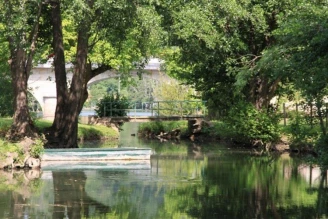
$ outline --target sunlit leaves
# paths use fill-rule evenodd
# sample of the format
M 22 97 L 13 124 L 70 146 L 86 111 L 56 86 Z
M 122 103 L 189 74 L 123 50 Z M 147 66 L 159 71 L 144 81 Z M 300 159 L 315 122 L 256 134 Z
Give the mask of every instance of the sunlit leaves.
M 103 40 L 101 40 L 93 47 L 89 56 L 90 61 L 93 63 L 99 63 L 106 64 L 111 66 L 115 69 L 118 69 L 119 65 L 120 64 L 116 62 L 115 57 L 116 52 L 114 48 L 111 45 L 111 44 Z
M 64 39 L 63 37 L 64 42 L 64 46 L 65 58 L 67 62 L 71 62 L 75 57 L 77 42 L 77 36 L 75 26 L 75 22 L 74 24 L 73 20 L 69 19 L 71 17 L 65 17 L 62 22 L 63 30 L 62 28 Z
M 195 37 L 196 39 L 204 41 L 209 48 L 215 47 L 218 39 L 217 38 L 218 34 L 212 24 L 211 14 L 207 14 L 202 7 L 196 5 L 190 4 L 181 9 L 183 10 L 175 16 L 176 22 L 173 28 L 174 28 L 175 32 L 178 36 L 178 38 L 185 40 L 191 43 L 196 43 L 191 37 Z
M 327 10 L 327 5 L 316 6 L 315 4 L 308 4 L 299 6 L 284 24 L 276 31 L 276 35 L 282 45 L 286 47 L 288 56 L 288 60 L 291 66 L 290 72 L 293 76 L 294 84 L 295 82 L 297 88 L 301 90 L 303 94 L 307 99 L 319 101 L 325 95 L 327 95 L 327 81 L 323 79 L 328 77 L 328 57 L 327 53 L 328 45 L 328 23 L 326 19 L 328 15 Z
M 29 37 L 31 37 L 29 34 L 37 21 L 38 23 L 37 12 L 38 8 L 39 0 L 24 1 L 16 0 L 9 0 L 7 1 L 2 1 L 0 4 L 0 8 L 4 9 L 0 14 L 0 22 L 5 24 L 6 29 L 3 33 L 6 37 L 10 37 L 16 45 L 20 45 L 20 47 L 27 48 L 29 47 Z
M 255 69 L 256 64 L 262 58 L 262 52 L 274 43 L 272 32 L 277 26 L 278 19 L 277 14 L 283 14 L 290 9 L 291 5 L 290 1 L 253 1 L 245 0 L 243 1 L 188 1 L 183 4 L 177 9 L 170 8 L 172 17 L 173 24 L 171 29 L 175 37 L 174 45 L 179 48 L 165 54 L 166 56 L 171 55 L 166 63 L 169 74 L 175 75 L 180 79 L 184 79 L 187 83 L 192 84 L 199 90 L 203 91 L 204 98 L 213 100 L 216 108 L 224 106 L 227 107 L 226 103 L 233 102 L 233 98 L 243 98 L 249 96 L 252 89 L 256 90 L 255 85 L 250 83 L 253 78 L 264 75 L 263 77 L 274 77 L 265 80 L 274 82 L 277 78 L 275 74 L 270 73 L 272 65 Z M 173 1 L 177 4 L 180 1 Z
M 163 79 L 161 84 L 154 88 L 154 95 L 156 96 L 157 100 L 168 101 L 174 100 L 178 101 L 185 100 L 191 100 L 195 92 L 191 87 L 182 85 L 178 82 L 174 80 L 170 80 L 166 79 L 165 83 Z

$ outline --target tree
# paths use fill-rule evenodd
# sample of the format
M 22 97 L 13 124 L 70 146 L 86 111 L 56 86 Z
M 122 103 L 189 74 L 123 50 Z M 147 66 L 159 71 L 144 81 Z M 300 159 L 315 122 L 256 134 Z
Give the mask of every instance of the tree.
M 167 70 L 189 84 L 195 86 L 196 90 L 202 91 L 204 99 L 208 100 L 209 105 L 213 110 L 228 109 L 238 101 L 243 100 L 252 103 L 258 110 L 268 108 L 270 99 L 275 95 L 282 77 L 272 74 L 272 69 L 255 68 L 256 64 L 261 60 L 263 51 L 275 43 L 275 38 L 271 35 L 278 26 L 279 22 L 283 17 L 296 3 L 288 0 L 280 1 L 248 1 L 190 1 L 171 11 L 171 22 L 172 44 L 177 47 L 164 55 L 172 58 L 168 60 Z
M 146 41 L 154 35 L 150 34 L 152 22 L 144 23 L 144 14 L 149 15 L 150 8 L 139 7 L 134 1 L 129 2 L 85 1 L 75 1 L 63 2 L 65 7 L 65 12 L 68 17 L 74 21 L 74 31 L 77 33 L 76 54 L 72 61 L 74 63 L 73 76 L 72 81 L 68 87 L 67 83 L 65 65 L 66 61 L 65 59 L 63 35 L 61 1 L 57 0 L 51 2 L 53 27 L 53 36 L 54 60 L 57 94 L 57 104 L 54 122 L 47 135 L 48 140 L 51 147 L 61 147 L 66 148 L 77 147 L 77 137 L 78 117 L 80 112 L 87 97 L 87 82 L 93 77 L 109 69 L 116 69 L 121 72 L 123 76 L 127 74 L 129 69 L 137 67 L 142 68 L 142 64 L 135 66 L 136 61 L 147 61 L 142 57 L 147 57 L 152 40 Z M 95 68 L 94 64 L 98 64 Z
M 181 84 L 176 80 L 172 79 L 161 80 L 163 81 L 154 88 L 154 96 L 156 96 L 156 100 L 162 101 L 164 102 L 158 103 L 158 107 L 160 110 L 160 115 L 188 115 L 195 114 L 197 109 L 202 110 L 203 106 L 199 99 L 200 94 L 197 94 L 197 92 L 189 86 Z M 156 105 L 154 107 L 156 110 Z
M 13 124 L 10 131 L 7 136 L 10 139 L 19 139 L 25 136 L 36 137 L 36 131 L 31 118 L 29 114 L 27 92 L 27 83 L 29 75 L 33 66 L 33 58 L 36 52 L 39 30 L 41 23 L 40 19 L 43 5 L 41 1 L 37 0 L 29 1 L 5 0 L 0 4 L 1 12 L 1 21 L 2 25 L 1 32 L 8 42 L 9 54 L 10 57 L 7 62 L 9 64 L 10 68 L 14 99 L 13 103 L 14 107 Z
M 317 111 L 319 117 L 322 134 L 326 135 L 326 128 L 323 120 L 325 115 L 323 110 L 324 106 L 324 99 L 328 94 L 328 81 L 323 79 L 328 77 L 328 57 L 327 53 L 328 45 L 328 23 L 326 19 L 328 15 L 327 11 L 328 7 L 328 4 L 320 1 L 316 3 L 304 3 L 299 5 L 293 12 L 289 14 L 288 18 L 275 33 L 277 39 L 279 44 L 274 48 L 279 51 L 281 55 L 278 60 L 280 60 L 281 66 L 288 70 L 289 76 L 297 90 L 299 90 L 308 103 L 316 105 Z

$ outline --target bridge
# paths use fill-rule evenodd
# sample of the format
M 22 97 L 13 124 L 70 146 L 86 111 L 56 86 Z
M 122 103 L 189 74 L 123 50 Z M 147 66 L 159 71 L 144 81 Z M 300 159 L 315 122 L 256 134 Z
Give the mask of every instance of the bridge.
M 116 102 L 109 102 L 105 104 L 103 109 L 100 109 L 102 118 L 98 118 L 98 116 L 93 115 L 89 115 L 81 116 L 81 122 L 85 124 L 106 123 L 110 122 L 111 123 L 137 122 L 160 121 L 190 120 L 193 120 L 205 117 L 207 113 L 206 102 L 204 101 L 188 100 L 190 101 L 156 101 L 139 103 L 134 103 L 130 104 L 130 108 L 126 109 L 120 109 L 112 107 L 118 105 Z
M 131 116 L 111 117 L 107 117 L 99 118 L 96 116 L 91 116 L 93 115 L 89 116 L 82 116 L 81 119 L 81 123 L 84 124 L 93 124 L 102 123 L 100 124 L 115 123 L 122 124 L 126 122 L 140 122 L 161 121 L 169 121 L 188 120 L 192 120 L 201 119 L 205 117 L 202 115 L 181 116 Z
M 57 99 L 56 90 L 55 76 L 53 67 L 51 60 L 44 64 L 40 64 L 33 69 L 28 81 L 29 92 L 33 95 L 40 105 L 42 109 L 44 119 L 52 120 L 54 117 Z M 149 60 L 148 64 L 145 66 L 144 70 L 143 77 L 151 78 L 157 80 L 161 80 L 169 77 L 160 71 L 161 63 L 160 59 L 154 58 Z M 119 72 L 114 70 L 110 70 L 98 75 L 90 80 L 88 83 L 88 86 L 98 82 L 106 79 L 120 76 Z M 66 64 L 67 78 L 68 82 L 71 81 L 73 75 L 72 72 L 73 64 Z M 136 77 L 137 75 L 137 70 L 131 70 L 130 75 Z

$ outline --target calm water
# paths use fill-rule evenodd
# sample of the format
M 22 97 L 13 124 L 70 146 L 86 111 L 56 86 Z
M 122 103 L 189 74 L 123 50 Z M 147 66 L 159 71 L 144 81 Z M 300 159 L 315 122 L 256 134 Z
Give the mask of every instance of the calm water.
M 122 135 L 120 146 L 133 146 L 152 147 L 156 153 L 149 162 L 141 162 L 134 167 L 128 164 L 121 164 L 115 168 L 86 169 L 54 170 L 48 170 L 21 172 L 0 172 L 0 218 L 127 218 L 131 219 L 176 218 L 311 218 L 328 218 L 328 203 L 327 176 L 321 177 L 320 169 L 308 166 L 297 159 L 285 154 L 281 156 L 255 156 L 242 149 L 230 149 L 224 146 L 215 144 L 209 145 L 185 143 L 144 142 L 135 137 L 130 136 L 136 129 L 128 127 Z

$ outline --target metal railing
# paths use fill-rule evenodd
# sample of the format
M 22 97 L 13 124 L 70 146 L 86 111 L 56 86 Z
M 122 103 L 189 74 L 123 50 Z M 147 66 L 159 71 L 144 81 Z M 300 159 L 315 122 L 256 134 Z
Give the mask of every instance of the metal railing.
M 119 115 L 124 116 L 134 117 L 151 116 L 197 116 L 204 116 L 207 114 L 206 101 L 152 101 L 150 102 L 140 102 L 130 103 L 128 108 L 121 109 L 116 106 L 116 102 L 109 102 L 104 105 L 104 117 L 111 117 Z

